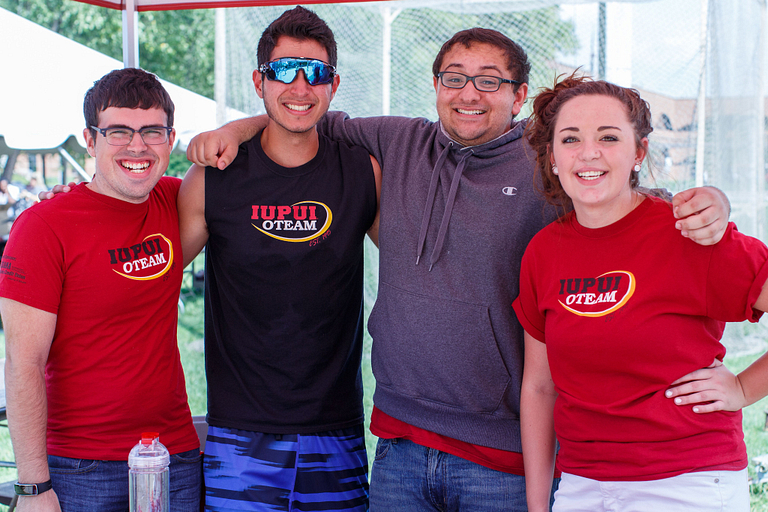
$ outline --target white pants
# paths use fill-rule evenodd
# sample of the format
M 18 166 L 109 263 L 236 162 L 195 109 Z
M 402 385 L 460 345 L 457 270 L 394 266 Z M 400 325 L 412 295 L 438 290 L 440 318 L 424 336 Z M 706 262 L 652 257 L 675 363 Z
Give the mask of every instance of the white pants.
M 627 481 L 603 482 L 564 473 L 555 496 L 554 512 L 750 512 L 747 469 L 740 471 L 713 471 L 688 473 L 665 479 L 648 481 Z

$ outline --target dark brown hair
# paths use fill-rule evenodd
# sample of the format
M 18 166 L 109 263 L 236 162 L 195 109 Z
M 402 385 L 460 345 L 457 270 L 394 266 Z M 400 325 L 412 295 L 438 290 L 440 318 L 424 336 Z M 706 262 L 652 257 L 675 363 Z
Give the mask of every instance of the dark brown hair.
M 583 95 L 595 95 L 612 97 L 620 101 L 625 107 L 628 120 L 634 129 L 635 141 L 638 148 L 643 147 L 642 140 L 652 132 L 650 108 L 635 89 L 621 87 L 605 81 L 595 81 L 587 76 L 579 76 L 575 73 L 557 82 L 551 89 L 547 88 L 542 89 L 533 101 L 533 112 L 528 121 L 527 130 L 528 141 L 536 154 L 536 166 L 541 178 L 541 188 L 548 202 L 567 211 L 572 209 L 572 202 L 563 189 L 557 176 L 553 174 L 550 158 L 555 126 L 561 107 L 572 98 Z M 639 173 L 630 172 L 630 184 L 633 189 L 639 186 Z
M 257 49 L 257 60 L 259 66 L 270 61 L 272 52 L 277 45 L 280 37 L 285 36 L 300 40 L 315 40 L 324 47 L 328 55 L 328 64 L 335 67 L 337 63 L 337 46 L 333 33 L 326 23 L 315 13 L 301 6 L 291 9 L 286 11 L 266 28 L 259 41 Z
M 521 83 L 527 83 L 531 66 L 522 47 L 500 32 L 490 29 L 476 27 L 458 32 L 445 42 L 438 53 L 433 64 L 433 76 L 437 76 L 441 69 L 444 57 L 456 44 L 460 44 L 469 49 L 473 43 L 488 44 L 496 47 L 503 51 L 507 59 L 507 67 L 512 75 L 513 79 Z M 515 84 L 514 91 L 519 88 L 519 84 Z
M 93 87 L 87 91 L 84 101 L 84 114 L 86 125 L 91 131 L 93 138 L 97 133 L 90 126 L 99 126 L 99 113 L 110 107 L 148 110 L 152 108 L 159 108 L 165 111 L 167 118 L 167 125 L 172 127 L 174 120 L 174 105 L 170 97 L 159 80 L 156 76 L 143 70 L 135 68 L 125 68 L 112 71 L 93 83 Z

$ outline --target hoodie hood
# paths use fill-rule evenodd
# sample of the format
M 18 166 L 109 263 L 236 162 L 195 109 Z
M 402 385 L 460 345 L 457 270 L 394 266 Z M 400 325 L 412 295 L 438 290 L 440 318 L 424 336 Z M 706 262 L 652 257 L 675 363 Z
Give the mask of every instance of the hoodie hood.
M 441 254 L 459 187 L 468 159 L 474 156 L 481 158 L 494 156 L 505 151 L 505 145 L 523 136 L 526 124 L 525 120 L 513 123 L 511 129 L 498 137 L 483 144 L 472 146 L 464 146 L 450 138 L 447 134 L 441 122 L 438 122 L 440 128 L 437 133 L 437 141 L 443 148 L 433 168 L 419 232 L 416 260 L 416 265 L 419 265 L 424 248 L 428 229 L 431 221 L 432 212 L 440 180 L 440 173 L 450 153 L 455 151 L 458 162 L 453 172 L 449 191 L 434 248 L 427 261 L 430 272 Z

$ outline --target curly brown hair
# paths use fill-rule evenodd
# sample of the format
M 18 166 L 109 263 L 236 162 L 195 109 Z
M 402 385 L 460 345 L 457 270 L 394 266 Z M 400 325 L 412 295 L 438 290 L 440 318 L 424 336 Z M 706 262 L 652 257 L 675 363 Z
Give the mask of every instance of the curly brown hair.
M 628 121 L 633 125 L 637 148 L 643 147 L 642 140 L 653 131 L 650 108 L 647 102 L 641 98 L 637 90 L 623 87 L 604 81 L 596 81 L 587 76 L 579 76 L 575 73 L 561 80 L 559 76 L 553 87 L 541 89 L 533 101 L 533 112 L 526 127 L 528 141 L 536 154 L 536 166 L 541 178 L 540 187 L 548 202 L 565 211 L 572 210 L 572 202 L 562 187 L 557 176 L 553 174 L 551 164 L 551 147 L 553 140 L 555 126 L 561 107 L 572 98 L 582 95 L 598 95 L 611 97 L 617 99 L 626 107 Z M 630 185 L 634 189 L 639 186 L 638 173 L 630 172 Z

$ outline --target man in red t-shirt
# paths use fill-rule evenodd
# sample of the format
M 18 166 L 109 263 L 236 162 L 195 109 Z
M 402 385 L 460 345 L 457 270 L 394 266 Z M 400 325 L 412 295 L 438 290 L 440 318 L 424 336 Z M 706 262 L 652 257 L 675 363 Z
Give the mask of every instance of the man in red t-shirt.
M 6 391 L 8 419 L 18 470 L 18 510 L 55 511 L 128 510 L 128 453 L 146 431 L 156 431 L 171 454 L 170 479 L 171 510 L 187 511 L 199 509 L 201 470 L 199 444 L 191 419 L 176 340 L 177 306 L 183 267 L 176 204 L 180 180 L 164 176 L 175 137 L 172 101 L 156 76 L 137 69 L 120 69 L 103 76 L 86 94 L 84 107 L 86 122 L 84 133 L 89 154 L 95 158 L 96 172 L 91 182 L 75 186 L 71 192 L 27 209 L 16 221 L 0 264 L 0 308 L 6 336 Z

